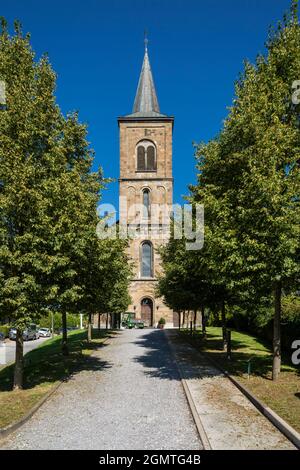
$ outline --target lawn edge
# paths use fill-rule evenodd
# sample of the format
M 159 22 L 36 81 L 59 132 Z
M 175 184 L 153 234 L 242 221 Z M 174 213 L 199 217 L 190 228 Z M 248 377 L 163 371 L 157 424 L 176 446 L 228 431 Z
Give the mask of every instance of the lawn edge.
M 72 377 L 72 372 L 70 375 L 66 376 L 60 380 L 58 384 L 54 385 L 34 406 L 18 420 L 10 424 L 3 428 L 0 428 L 0 441 L 18 429 L 30 419 L 38 410 L 60 387 L 64 383 L 70 378 Z M 111 338 L 109 336 L 103 340 L 101 344 L 103 344 Z
M 254 395 L 248 388 L 243 385 L 234 377 L 227 371 L 217 361 L 210 357 L 209 353 L 197 349 L 197 351 L 205 357 L 209 361 L 227 377 L 252 403 L 276 428 L 300 450 L 300 434 L 273 410 L 267 406 Z M 194 345 L 191 346 L 195 347 Z
M 53 386 L 30 410 L 18 420 L 14 422 L 3 428 L 0 428 L 0 439 L 7 437 L 10 434 L 15 431 L 28 421 L 35 413 L 59 388 L 65 381 L 67 379 L 62 379 L 59 383 Z

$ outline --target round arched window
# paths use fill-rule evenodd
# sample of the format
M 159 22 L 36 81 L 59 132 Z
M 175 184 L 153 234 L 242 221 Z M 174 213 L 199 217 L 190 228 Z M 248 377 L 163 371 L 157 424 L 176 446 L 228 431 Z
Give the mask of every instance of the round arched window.
M 153 252 L 152 243 L 148 241 L 146 241 L 142 243 L 141 250 L 141 277 L 152 277 L 153 275 L 153 264 L 152 260 Z
M 143 190 L 143 215 L 146 219 L 147 218 L 150 216 L 150 190 L 146 188 L 146 189 Z

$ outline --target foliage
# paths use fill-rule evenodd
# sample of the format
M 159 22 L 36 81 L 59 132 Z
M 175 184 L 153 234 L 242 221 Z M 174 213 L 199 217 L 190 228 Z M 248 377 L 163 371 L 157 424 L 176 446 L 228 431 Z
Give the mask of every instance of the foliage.
M 52 327 L 52 316 L 50 312 L 48 315 L 44 315 L 40 317 L 39 322 L 39 327 L 44 328 L 42 327 L 51 329 Z M 70 327 L 78 327 L 80 323 L 80 319 L 78 314 L 75 314 L 67 313 L 67 326 Z M 62 328 L 62 317 L 60 313 L 58 312 L 54 312 L 53 315 L 53 319 L 54 331 L 57 331 Z
M 0 325 L 0 333 L 4 334 L 5 337 L 8 337 L 9 331 L 10 329 L 10 325 Z
M 283 321 L 286 321 L 297 324 L 300 326 L 300 299 L 299 295 L 293 294 L 289 294 L 291 295 L 284 296 L 282 300 L 282 317 Z
M 300 230 L 299 196 L 300 190 L 299 158 L 300 150 L 300 105 L 292 104 L 292 84 L 300 75 L 300 27 L 297 15 L 297 2 L 293 1 L 290 15 L 285 16 L 284 21 L 269 35 L 266 56 L 258 56 L 255 64 L 245 63 L 245 69 L 236 84 L 236 95 L 220 135 L 209 143 L 200 143 L 196 148 L 197 170 L 197 184 L 190 187 L 189 201 L 192 205 L 202 203 L 205 209 L 205 247 L 199 251 L 185 252 L 183 242 L 172 239 L 162 253 L 164 273 L 159 282 L 159 290 L 169 304 L 181 310 L 198 308 L 202 303 L 215 313 L 221 305 L 223 327 L 227 317 L 247 317 L 246 324 L 261 327 L 268 324 L 270 317 L 270 309 L 273 308 L 274 333 L 274 359 L 273 378 L 277 378 L 280 367 L 280 332 L 281 300 L 283 294 L 294 291 L 299 281 L 300 252 L 299 248 Z
M 55 99 L 55 85 L 56 77 L 46 56 L 37 61 L 29 41 L 29 35 L 23 36 L 19 23 L 15 23 L 15 35 L 9 36 L 6 23 L 3 19 L 0 39 L 0 79 L 6 83 L 6 104 L 0 111 L 0 278 L 0 310 L 2 318 L 9 317 L 17 328 L 15 382 L 16 387 L 22 388 L 23 360 L 22 329 L 31 322 L 39 323 L 39 318 L 50 310 L 62 313 L 63 347 L 67 354 L 66 312 L 84 312 L 89 314 L 106 309 L 113 311 L 126 309 L 129 301 L 127 286 L 129 275 L 124 242 L 100 240 L 96 238 L 96 227 L 99 220 L 96 210 L 105 182 L 100 169 L 92 173 L 93 153 L 87 140 L 87 127 L 79 122 L 77 112 L 63 117 Z
M 268 55 L 258 57 L 255 65 L 245 63 L 245 71 L 236 85 L 236 97 L 222 132 L 217 141 L 198 147 L 199 185 L 192 189 L 194 198 L 203 202 L 208 213 L 209 234 L 213 234 L 210 251 L 212 263 L 220 271 L 228 288 L 237 291 L 240 302 L 250 303 L 253 298 L 259 301 L 274 292 L 274 378 L 277 378 L 280 365 L 280 314 L 282 289 L 291 290 L 296 284 L 299 274 L 299 240 L 300 236 L 299 211 L 299 160 L 300 146 L 299 123 L 299 105 L 292 106 L 291 89 L 295 77 L 300 77 L 300 26 L 293 5 L 292 16 L 285 19 L 283 24 L 270 36 L 267 45 Z

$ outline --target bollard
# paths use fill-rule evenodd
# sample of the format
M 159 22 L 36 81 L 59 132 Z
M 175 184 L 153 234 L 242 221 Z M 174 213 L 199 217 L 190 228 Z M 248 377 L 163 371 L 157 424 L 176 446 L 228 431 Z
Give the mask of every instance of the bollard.
M 254 358 L 252 357 L 251 356 L 247 362 L 248 363 L 247 367 L 247 370 L 248 380 L 250 379 L 251 369 L 251 360 Z

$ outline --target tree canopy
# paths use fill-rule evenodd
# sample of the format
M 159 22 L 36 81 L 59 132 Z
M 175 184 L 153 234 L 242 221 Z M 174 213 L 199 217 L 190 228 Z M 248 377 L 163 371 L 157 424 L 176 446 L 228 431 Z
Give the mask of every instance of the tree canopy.
M 84 312 L 92 313 L 106 309 L 126 309 L 129 300 L 127 287 L 129 276 L 125 253 L 125 243 L 117 240 L 99 240 L 96 235 L 96 227 L 99 220 L 96 210 L 105 184 L 101 169 L 92 172 L 93 153 L 87 140 L 87 127 L 79 122 L 77 112 L 64 117 L 55 100 L 56 76 L 46 55 L 37 60 L 31 47 L 29 35 L 23 35 L 19 23 L 15 24 L 14 35 L 9 34 L 6 22 L 2 18 L 2 30 L 0 36 L 0 79 L 5 83 L 6 101 L 0 112 L 0 239 L 0 315 L 10 317 L 17 329 L 15 380 L 15 388 L 21 388 L 23 379 L 23 345 L 22 332 L 28 323 L 35 321 L 45 312 L 51 309 L 62 314 L 64 331 L 63 338 L 63 350 L 67 354 L 66 314 Z

